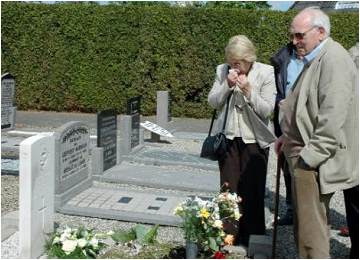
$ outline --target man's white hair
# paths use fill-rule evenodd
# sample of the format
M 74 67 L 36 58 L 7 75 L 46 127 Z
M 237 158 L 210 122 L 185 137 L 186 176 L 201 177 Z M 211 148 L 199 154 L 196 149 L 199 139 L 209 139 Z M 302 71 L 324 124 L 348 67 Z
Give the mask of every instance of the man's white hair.
M 308 7 L 302 10 L 301 13 L 305 12 L 309 14 L 311 19 L 311 25 L 313 26 L 325 28 L 324 29 L 327 36 L 330 36 L 330 28 L 331 30 L 330 20 L 327 14 L 320 10 L 319 7 L 315 6 L 310 6 L 312 7 Z

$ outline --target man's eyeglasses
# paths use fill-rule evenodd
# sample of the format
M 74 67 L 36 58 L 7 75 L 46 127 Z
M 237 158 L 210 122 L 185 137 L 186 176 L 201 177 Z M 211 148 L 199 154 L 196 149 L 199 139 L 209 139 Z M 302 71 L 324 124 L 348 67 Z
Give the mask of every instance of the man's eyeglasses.
M 305 39 L 304 38 L 308 32 L 309 32 L 313 29 L 317 27 L 315 26 L 312 27 L 308 30 L 302 33 L 298 32 L 299 33 L 290 33 L 289 36 L 292 41 L 295 38 L 299 40 Z

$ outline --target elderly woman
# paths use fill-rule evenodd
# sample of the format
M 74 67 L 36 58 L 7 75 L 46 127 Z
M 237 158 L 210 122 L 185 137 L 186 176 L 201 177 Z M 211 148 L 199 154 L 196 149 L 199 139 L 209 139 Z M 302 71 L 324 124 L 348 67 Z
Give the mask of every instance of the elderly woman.
M 226 123 L 225 132 L 229 147 L 226 157 L 219 162 L 221 188 L 225 186 L 232 192 L 236 192 L 242 199 L 240 206 L 242 215 L 238 224 L 224 229 L 235 236 L 235 243 L 247 245 L 251 234 L 257 234 L 261 235 L 265 233 L 264 199 L 268 156 L 268 147 L 274 140 L 273 134 L 267 127 L 269 117 L 273 110 L 275 99 L 276 91 L 273 67 L 256 61 L 256 51 L 252 42 L 245 35 L 239 35 L 231 38 L 225 49 L 226 64 L 217 65 L 215 81 L 208 97 L 209 104 L 220 111 L 217 122 L 217 130 L 221 131 L 225 115 L 227 99 L 230 94 L 229 105 Z

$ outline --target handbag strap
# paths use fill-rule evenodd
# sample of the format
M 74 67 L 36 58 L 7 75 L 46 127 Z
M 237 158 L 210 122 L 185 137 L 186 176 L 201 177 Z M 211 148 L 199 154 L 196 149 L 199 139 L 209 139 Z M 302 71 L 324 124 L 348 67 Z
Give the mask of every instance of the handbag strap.
M 222 131 L 220 132 L 224 133 L 225 128 L 226 124 L 228 111 L 229 107 L 229 102 L 232 94 L 233 94 L 233 90 L 227 98 L 226 108 L 224 122 L 223 121 Z M 216 109 L 214 109 L 211 122 L 209 131 L 208 136 L 210 136 L 212 131 L 213 124 L 215 119 L 216 113 Z

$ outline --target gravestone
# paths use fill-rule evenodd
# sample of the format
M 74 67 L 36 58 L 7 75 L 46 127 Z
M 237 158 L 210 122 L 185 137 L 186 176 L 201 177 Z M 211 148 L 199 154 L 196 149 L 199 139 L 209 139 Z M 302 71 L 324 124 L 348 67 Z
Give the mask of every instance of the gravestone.
M 103 147 L 103 171 L 104 171 L 116 165 L 117 159 L 117 114 L 115 110 L 107 110 L 97 113 L 97 147 Z
M 131 116 L 131 149 L 139 145 L 140 143 L 140 114 L 141 96 L 137 96 L 137 97 L 130 98 L 127 103 L 127 115 Z
M 169 93 L 169 91 L 157 91 L 157 106 L 156 121 L 157 125 L 162 126 L 160 127 L 167 128 L 168 126 L 168 122 L 172 121 L 171 120 L 171 97 Z M 157 134 L 152 132 L 151 135 L 151 139 L 154 143 L 160 141 L 160 136 Z
M 69 199 L 79 193 L 91 186 L 91 175 L 89 169 L 89 165 L 90 131 L 88 126 L 81 122 L 73 121 L 65 124 L 57 129 L 55 133 L 55 156 L 56 160 L 55 165 L 56 165 L 55 172 L 56 172 L 55 179 L 55 207 L 56 209 Z
M 45 240 L 47 239 L 46 235 L 54 231 L 54 194 L 55 158 L 55 144 L 54 137 L 50 134 L 38 134 L 38 135 L 30 137 L 20 143 L 20 169 L 19 210 L 19 232 L 20 258 L 36 258 L 42 255 L 44 251 Z
M 15 88 L 15 80 L 13 76 L 9 73 L 5 73 L 1 78 L 1 129 L 4 130 L 10 130 L 15 128 L 15 123 L 16 107 L 14 106 Z
M 169 91 L 157 91 L 157 112 L 156 116 L 157 124 L 163 128 L 167 128 L 168 124 L 171 120 L 171 95 L 170 97 Z

